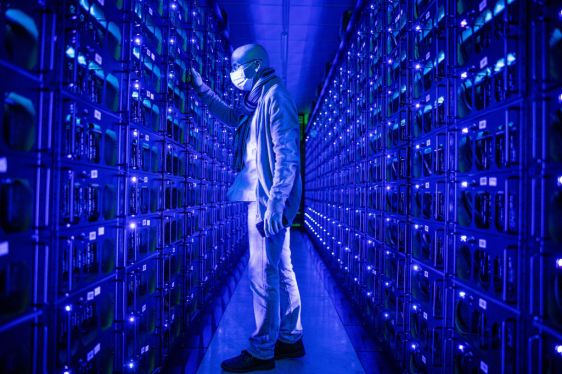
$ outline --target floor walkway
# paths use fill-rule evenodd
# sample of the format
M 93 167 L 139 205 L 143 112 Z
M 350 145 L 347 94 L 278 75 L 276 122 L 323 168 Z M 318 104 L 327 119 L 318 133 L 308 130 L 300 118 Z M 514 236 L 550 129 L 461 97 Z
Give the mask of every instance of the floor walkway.
M 303 339 L 307 354 L 304 358 L 277 361 L 275 370 L 267 373 L 306 373 L 339 374 L 387 372 L 381 366 L 382 352 L 368 338 L 348 309 L 341 305 L 344 301 L 335 296 L 334 285 L 329 282 L 330 277 L 307 237 L 302 232 L 294 231 L 291 238 L 293 263 L 301 294 L 303 311 L 302 316 L 304 335 Z M 242 277 L 228 305 L 198 370 L 198 374 L 221 373 L 220 363 L 224 359 L 234 356 L 247 347 L 248 338 L 255 328 L 253 316 L 249 282 L 246 272 Z

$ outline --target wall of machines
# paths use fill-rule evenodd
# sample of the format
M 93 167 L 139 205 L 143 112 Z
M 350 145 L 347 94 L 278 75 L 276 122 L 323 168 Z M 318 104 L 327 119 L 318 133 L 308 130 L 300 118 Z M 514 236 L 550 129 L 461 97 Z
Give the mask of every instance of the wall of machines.
M 562 371 L 562 136 L 562 5 L 553 1 L 487 0 L 401 0 L 365 2 L 357 16 L 356 25 L 313 114 L 306 138 L 305 198 L 307 231 L 339 275 L 344 285 L 375 333 L 391 347 L 395 358 L 407 372 L 506 373 L 553 373 Z
M 214 3 L 190 0 L 105 0 L 11 1 L 0 4 L 0 43 L 2 131 L 0 135 L 0 331 L 0 373 L 67 373 L 153 372 L 161 368 L 174 344 L 189 332 L 197 315 L 244 249 L 245 226 L 243 205 L 225 201 L 226 191 L 233 178 L 231 134 L 211 117 L 187 89 L 188 68 L 195 67 L 231 103 L 238 99 L 228 83 L 230 47 L 222 32 L 224 24 Z

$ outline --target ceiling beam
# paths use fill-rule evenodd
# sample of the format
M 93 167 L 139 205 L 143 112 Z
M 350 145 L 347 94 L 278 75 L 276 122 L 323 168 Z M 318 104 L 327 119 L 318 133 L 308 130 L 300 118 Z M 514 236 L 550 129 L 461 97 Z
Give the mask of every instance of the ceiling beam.
M 282 0 L 282 21 L 281 44 L 281 57 L 282 79 L 285 84 L 287 84 L 287 72 L 288 58 L 289 34 L 290 12 L 290 0 Z

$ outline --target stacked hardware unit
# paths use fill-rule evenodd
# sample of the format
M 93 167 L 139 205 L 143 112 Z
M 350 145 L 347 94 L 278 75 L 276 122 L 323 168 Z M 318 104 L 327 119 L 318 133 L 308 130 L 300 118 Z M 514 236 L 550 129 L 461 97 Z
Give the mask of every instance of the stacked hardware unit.
M 320 251 L 329 262 L 371 329 L 388 345 L 404 370 L 412 373 L 439 372 L 473 373 L 556 372 L 562 371 L 562 306 L 560 297 L 562 269 L 561 230 L 562 159 L 560 155 L 562 99 L 561 82 L 562 8 L 558 2 L 494 1 L 407 0 L 359 2 L 345 45 L 340 51 L 311 118 L 306 135 L 305 181 L 305 226 Z
M 226 201 L 226 189 L 233 182 L 231 132 L 213 118 L 188 88 L 189 68 L 194 67 L 231 104 L 239 99 L 228 83 L 230 46 L 224 35 L 224 21 L 215 3 L 186 0 L 144 1 L 67 0 L 63 1 L 8 1 L 1 4 L 0 62 L 2 71 L 3 118 L 0 145 L 0 279 L 0 336 L 6 343 L 0 351 L 0 372 L 27 373 L 38 372 L 71 373 L 155 372 L 161 369 L 179 340 L 194 330 L 198 314 L 211 299 L 245 248 L 245 205 Z

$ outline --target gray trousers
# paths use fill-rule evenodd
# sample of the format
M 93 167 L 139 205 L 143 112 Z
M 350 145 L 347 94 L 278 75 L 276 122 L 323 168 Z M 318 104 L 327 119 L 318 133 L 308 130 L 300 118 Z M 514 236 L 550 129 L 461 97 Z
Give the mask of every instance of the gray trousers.
M 290 344 L 294 343 L 302 337 L 301 310 L 301 299 L 291 260 L 290 239 L 290 228 L 285 229 L 273 237 L 263 238 L 256 228 L 256 223 L 258 214 L 256 201 L 248 204 L 248 223 L 250 256 L 248 270 L 253 298 L 253 306 L 256 328 L 250 339 L 249 353 L 260 359 L 270 359 L 274 357 L 274 347 L 277 339 Z

